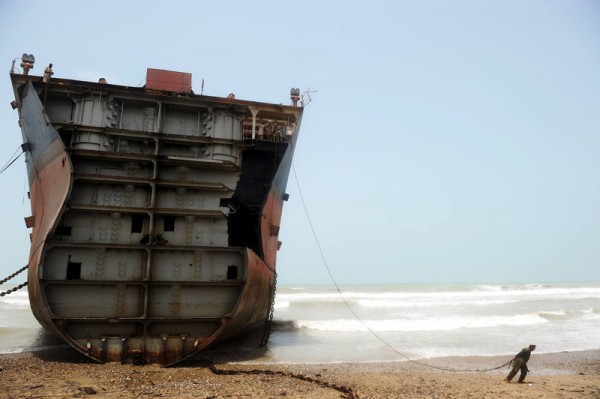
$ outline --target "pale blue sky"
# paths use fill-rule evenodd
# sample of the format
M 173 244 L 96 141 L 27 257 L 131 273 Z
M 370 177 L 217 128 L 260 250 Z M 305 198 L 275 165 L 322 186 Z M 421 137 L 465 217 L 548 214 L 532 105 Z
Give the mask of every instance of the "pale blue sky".
M 4 74 L 0 81 L 0 127 L 4 138 L 0 156 L 2 165 L 22 142 L 8 77 L 11 60 L 25 52 L 35 54 L 37 75 L 52 61 L 56 77 L 96 80 L 103 75 L 111 82 L 135 86 L 144 82 L 146 66 L 191 72 L 196 93 L 204 77 L 206 95 L 226 95 L 233 91 L 238 98 L 287 104 L 290 86 L 318 90 L 306 110 L 294 164 L 314 226 L 332 271 L 339 283 L 547 282 L 600 280 L 600 2 L 594 0 L 412 1 L 365 2 L 343 1 L 239 1 L 217 2 L 183 1 L 0 1 L 0 63 Z M 330 283 L 313 239 L 292 174 L 280 235 L 283 244 L 278 260 L 280 284 Z M 22 221 L 29 213 L 24 163 L 20 160 L 0 177 L 0 206 L 4 228 L 0 233 L 0 279 L 27 262 L 29 232 Z

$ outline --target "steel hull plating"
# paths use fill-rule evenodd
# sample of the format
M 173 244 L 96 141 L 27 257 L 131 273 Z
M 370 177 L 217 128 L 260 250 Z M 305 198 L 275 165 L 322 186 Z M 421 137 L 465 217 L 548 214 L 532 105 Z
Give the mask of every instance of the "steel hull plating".
M 265 326 L 270 314 L 276 281 L 276 256 L 283 199 L 303 108 L 221 98 L 170 93 L 94 83 L 55 79 L 46 84 L 38 77 L 11 75 L 18 105 L 29 177 L 32 214 L 26 222 L 32 228 L 28 275 L 30 302 L 34 315 L 44 327 L 62 337 L 80 352 L 98 361 L 173 364 L 217 342 Z

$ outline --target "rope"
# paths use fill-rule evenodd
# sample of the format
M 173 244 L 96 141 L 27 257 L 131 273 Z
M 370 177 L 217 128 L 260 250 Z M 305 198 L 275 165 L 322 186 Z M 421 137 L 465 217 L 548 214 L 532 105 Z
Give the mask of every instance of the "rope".
M 451 372 L 485 372 L 499 369 L 508 365 L 511 361 L 497 367 L 488 369 L 452 369 L 433 365 L 425 363 L 412 359 L 394 347 L 388 342 L 381 337 L 364 322 L 352 308 L 342 292 L 334 277 L 326 260 L 325 256 L 309 214 L 306 205 L 294 165 L 292 163 L 292 169 L 304 211 L 320 254 L 322 261 L 325 266 L 331 280 L 346 307 L 352 314 L 369 332 L 372 335 L 385 346 L 395 353 L 412 363 L 424 367 Z

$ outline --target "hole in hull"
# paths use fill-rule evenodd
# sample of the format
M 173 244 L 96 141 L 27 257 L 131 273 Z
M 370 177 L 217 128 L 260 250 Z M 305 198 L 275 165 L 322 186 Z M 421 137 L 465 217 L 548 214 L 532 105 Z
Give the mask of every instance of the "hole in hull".
M 69 261 L 67 265 L 67 269 L 66 278 L 68 280 L 80 280 L 81 278 L 81 265 L 83 265 L 79 262 L 71 262 Z

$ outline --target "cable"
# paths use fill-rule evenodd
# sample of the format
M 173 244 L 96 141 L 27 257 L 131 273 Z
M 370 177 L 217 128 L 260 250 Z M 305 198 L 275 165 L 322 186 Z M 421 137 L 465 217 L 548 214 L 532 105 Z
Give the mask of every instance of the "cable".
M 512 360 L 498 367 L 487 369 L 453 369 L 442 367 L 420 362 L 409 357 L 394 347 L 381 337 L 364 322 L 352 308 L 344 296 L 332 273 L 326 260 L 325 256 L 309 214 L 302 192 L 295 168 L 292 162 L 292 169 L 304 211 L 320 254 L 322 260 L 333 284 L 338 292 L 344 304 L 356 319 L 378 340 L 385 346 L 408 361 L 418 365 L 443 371 L 456 372 L 485 372 L 499 369 L 508 365 Z
M 0 169 L 0 174 L 4 173 L 24 152 L 23 151 L 15 157 L 15 156 L 21 147 L 20 145 L 11 156 L 4 166 Z

